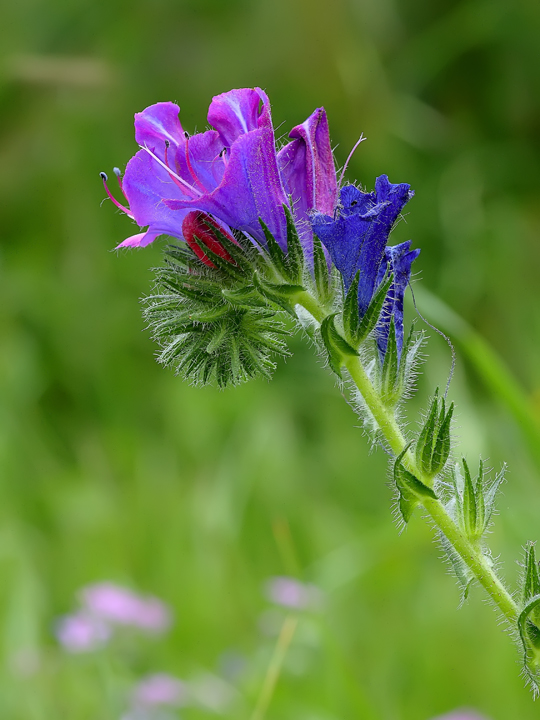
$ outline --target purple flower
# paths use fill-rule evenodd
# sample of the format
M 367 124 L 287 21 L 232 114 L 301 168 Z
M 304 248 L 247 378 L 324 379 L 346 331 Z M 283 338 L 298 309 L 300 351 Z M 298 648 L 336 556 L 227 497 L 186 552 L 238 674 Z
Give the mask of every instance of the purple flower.
M 292 141 L 277 154 L 268 97 L 260 88 L 233 90 L 213 98 L 207 119 L 214 129 L 190 137 L 184 131 L 178 118 L 179 106 L 169 102 L 155 104 L 135 116 L 135 136 L 142 149 L 129 161 L 123 181 L 115 168 L 122 190 L 129 204 L 129 209 L 117 202 L 106 185 L 106 176 L 102 173 L 107 193 L 116 205 L 147 230 L 127 238 L 118 247 L 143 247 L 163 233 L 184 240 L 183 220 L 190 211 L 209 213 L 220 226 L 243 231 L 255 241 L 264 245 L 265 239 L 259 220 L 263 220 L 282 248 L 286 249 L 286 221 L 283 205 L 288 203 L 287 194 L 291 195 L 302 238 L 308 247 L 312 237 L 307 215 L 312 211 L 331 212 L 337 196 L 337 186 L 325 111 L 320 108 L 291 132 Z
M 101 619 L 83 612 L 79 612 L 74 614 L 65 616 L 59 619 L 56 626 L 55 631 L 56 636 L 61 645 L 69 651 L 74 653 L 87 652 L 104 646 L 110 637 L 111 633 L 109 626 Z
M 394 316 L 399 354 L 401 352 L 403 333 L 403 294 L 409 280 L 412 263 L 420 251 L 407 252 L 411 244 L 402 244 L 392 249 L 386 247 L 390 232 L 404 206 L 415 195 L 408 184 L 392 184 L 385 175 L 377 178 L 374 192 L 366 193 L 351 185 L 344 186 L 340 192 L 340 201 L 333 216 L 326 214 L 315 214 L 312 218 L 312 228 L 327 248 L 334 263 L 342 276 L 346 292 L 359 270 L 358 304 L 360 317 L 364 315 L 388 264 L 395 273 L 394 282 L 388 296 L 385 315 L 380 327 L 381 339 L 379 347 L 386 349 L 390 316 Z
M 265 593 L 267 598 L 272 602 L 287 608 L 302 610 L 309 609 L 314 609 L 321 604 L 322 597 L 322 593 L 316 586 L 303 583 L 293 578 L 284 576 L 277 576 L 269 579 L 265 587 Z
M 166 705 L 179 707 L 186 704 L 188 697 L 187 685 L 179 679 L 164 673 L 157 673 L 143 678 L 135 687 L 133 693 L 133 702 L 137 705 L 147 707 Z
M 111 583 L 104 582 L 89 586 L 81 591 L 81 601 L 86 612 L 95 618 L 113 625 L 133 626 L 146 631 L 158 633 L 167 630 L 171 623 L 171 614 L 169 609 L 160 599 L 150 596 L 141 596 L 129 590 Z
M 279 151 L 278 158 L 280 171 L 286 191 L 292 198 L 297 226 L 305 248 L 311 249 L 312 232 L 309 220 L 313 211 L 328 214 L 333 213 L 337 200 L 338 190 L 334 162 L 330 141 L 327 117 L 324 108 L 318 108 L 304 123 L 293 128 L 288 136 L 294 139 Z

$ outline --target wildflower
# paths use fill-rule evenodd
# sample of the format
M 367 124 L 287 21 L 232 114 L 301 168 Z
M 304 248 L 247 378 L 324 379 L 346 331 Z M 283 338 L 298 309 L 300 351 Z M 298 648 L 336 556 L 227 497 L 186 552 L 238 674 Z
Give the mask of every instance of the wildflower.
M 85 652 L 97 649 L 105 645 L 109 639 L 111 634 L 110 627 L 102 619 L 83 612 L 77 612 L 60 618 L 56 625 L 55 632 L 57 638 L 61 645 L 67 650 L 74 653 Z
M 144 677 L 136 686 L 133 691 L 133 703 L 137 706 L 150 707 L 164 705 L 180 707 L 186 704 L 188 696 L 188 691 L 187 686 L 184 682 L 173 676 L 163 673 L 158 673 Z
M 311 584 L 305 584 L 293 578 L 284 576 L 277 576 L 269 579 L 265 587 L 265 596 L 272 602 L 283 607 L 300 610 L 314 609 L 321 604 L 322 597 L 322 593 L 317 587 Z
M 81 591 L 81 599 L 83 607 L 88 614 L 104 622 L 114 625 L 132 626 L 146 631 L 158 633 L 167 630 L 171 623 L 171 614 L 169 609 L 160 599 L 150 596 L 141 596 L 127 589 L 107 582 L 90 585 Z
M 147 230 L 127 238 L 117 247 L 144 247 L 164 233 L 185 241 L 183 222 L 190 211 L 201 211 L 212 216 L 217 223 L 243 232 L 262 246 L 266 240 L 260 224 L 261 219 L 284 250 L 287 245 L 287 229 L 284 205 L 289 205 L 287 194 L 291 196 L 303 239 L 308 242 L 312 236 L 307 216 L 312 210 L 331 212 L 337 196 L 337 186 L 325 110 L 319 107 L 305 122 L 291 130 L 292 141 L 277 154 L 268 97 L 260 88 L 250 89 L 245 88 L 230 91 L 212 98 L 207 120 L 214 129 L 191 136 L 184 132 L 178 117 L 180 107 L 170 102 L 160 102 L 135 115 L 135 137 L 141 148 L 128 164 L 123 180 L 115 168 L 121 189 L 130 207 L 120 204 L 108 189 L 106 174 L 102 175 L 108 196 L 119 208 Z
M 360 318 L 364 316 L 375 291 L 388 267 L 394 274 L 394 280 L 388 293 L 384 316 L 379 327 L 379 347 L 383 355 L 386 348 L 390 320 L 393 315 L 396 331 L 396 341 L 400 355 L 403 342 L 403 295 L 409 280 L 412 263 L 419 253 L 419 249 L 409 252 L 410 244 L 405 243 L 393 248 L 387 247 L 389 234 L 404 206 L 415 195 L 408 184 L 392 184 L 385 175 L 377 178 L 374 192 L 366 193 L 351 185 L 343 186 L 340 192 L 340 201 L 333 216 L 319 213 L 312 216 L 312 228 L 329 252 L 333 262 L 341 274 L 346 292 L 359 272 L 358 305 Z

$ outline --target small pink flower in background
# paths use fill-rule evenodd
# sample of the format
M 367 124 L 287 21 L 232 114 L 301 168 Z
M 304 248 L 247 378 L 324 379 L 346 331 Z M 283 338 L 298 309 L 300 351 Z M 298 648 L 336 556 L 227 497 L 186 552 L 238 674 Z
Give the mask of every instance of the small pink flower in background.
M 284 576 L 269 578 L 265 586 L 265 595 L 267 599 L 276 604 L 288 608 L 300 610 L 317 609 L 321 605 L 323 598 L 323 594 L 321 590 L 312 584 L 305 584 L 293 578 Z
M 86 611 L 93 616 L 111 624 L 131 626 L 144 630 L 157 633 L 163 632 L 170 627 L 172 619 L 170 609 L 158 598 L 151 596 L 142 596 L 112 583 L 105 582 L 91 585 L 83 589 L 80 594 L 82 604 Z
M 133 701 L 135 705 L 147 707 L 165 705 L 179 707 L 186 704 L 188 697 L 188 692 L 187 685 L 179 679 L 164 673 L 159 673 L 144 677 L 137 685 L 133 692 Z
M 82 612 L 79 612 L 74 614 L 65 616 L 59 619 L 55 629 L 56 636 L 61 645 L 70 652 L 87 652 L 104 646 L 110 637 L 111 631 L 108 625 L 100 619 Z
M 467 709 L 459 709 L 450 712 L 450 713 L 434 717 L 430 720 L 490 720 L 485 716 L 480 714 L 473 710 Z

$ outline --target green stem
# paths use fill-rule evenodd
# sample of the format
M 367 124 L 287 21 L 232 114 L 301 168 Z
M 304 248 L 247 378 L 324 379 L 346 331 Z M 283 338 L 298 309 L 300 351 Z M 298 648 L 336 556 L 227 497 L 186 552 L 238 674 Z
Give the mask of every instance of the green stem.
M 470 569 L 478 581 L 488 593 L 508 621 L 512 622 L 516 620 L 518 612 L 516 604 L 488 562 L 480 547 L 476 544 L 472 543 L 450 516 L 439 499 L 423 498 L 422 504 L 436 526 L 444 535 Z M 358 356 L 348 356 L 343 358 L 343 363 L 392 451 L 396 456 L 402 453 L 406 446 L 407 442 L 396 420 L 394 412 L 384 405 L 375 389 Z M 302 305 L 320 322 L 325 316 L 324 311 L 314 298 L 306 292 L 294 299 Z M 432 480 L 424 475 L 417 466 L 414 455 L 408 450 L 403 459 L 403 463 L 411 473 L 427 486 L 431 486 Z M 302 295 L 306 295 L 310 298 L 308 303 Z
M 251 716 L 251 720 L 263 720 L 273 695 L 277 682 L 279 678 L 284 660 L 297 626 L 298 622 L 298 617 L 291 615 L 287 615 L 284 621 L 268 668 L 254 712 Z

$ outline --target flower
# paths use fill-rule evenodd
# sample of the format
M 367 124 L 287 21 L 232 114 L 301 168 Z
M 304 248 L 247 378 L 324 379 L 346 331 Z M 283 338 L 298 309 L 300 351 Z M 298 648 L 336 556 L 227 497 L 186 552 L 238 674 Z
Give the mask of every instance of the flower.
M 164 705 L 175 706 L 181 706 L 186 704 L 188 695 L 187 685 L 179 679 L 164 673 L 156 673 L 145 677 L 136 685 L 133 691 L 133 702 L 137 705 L 147 707 Z
M 320 605 L 322 598 L 322 592 L 315 586 L 311 584 L 305 584 L 293 578 L 284 576 L 278 576 L 269 579 L 265 586 L 265 596 L 272 602 L 287 608 L 302 610 L 310 609 L 314 609 Z
M 393 248 L 387 246 L 389 234 L 404 206 L 415 195 L 408 184 L 392 184 L 385 175 L 377 177 L 374 192 L 366 193 L 351 185 L 343 186 L 340 192 L 340 201 L 333 215 L 317 213 L 313 215 L 311 222 L 313 230 L 326 247 L 336 267 L 342 275 L 345 291 L 349 289 L 358 271 L 359 272 L 358 305 L 360 318 L 366 312 L 375 290 L 388 268 L 394 273 L 394 280 L 388 293 L 379 327 L 379 348 L 383 356 L 386 349 L 390 320 L 393 315 L 396 331 L 396 341 L 400 355 L 403 342 L 403 294 L 409 281 L 412 263 L 419 254 L 419 250 L 409 251 L 410 243 L 404 243 Z
M 171 623 L 171 614 L 169 608 L 158 598 L 151 596 L 141 596 L 127 589 L 107 582 L 87 586 L 80 592 L 83 607 L 87 613 L 96 618 L 113 625 L 133 626 L 146 631 L 159 633 L 168 629 Z
M 101 619 L 83 612 L 79 612 L 69 615 L 67 615 L 59 619 L 56 625 L 55 632 L 57 638 L 61 645 L 67 650 L 74 653 L 87 652 L 101 647 L 106 644 L 111 635 L 111 631 L 108 625 Z
M 163 234 L 186 240 L 183 224 L 188 212 L 197 211 L 209 214 L 222 232 L 232 228 L 243 232 L 262 246 L 266 241 L 260 223 L 261 218 L 284 250 L 286 247 L 286 219 L 284 209 L 290 195 L 302 237 L 307 248 L 312 237 L 307 215 L 312 211 L 331 212 L 337 197 L 337 186 L 325 110 L 319 107 L 303 124 L 291 130 L 291 141 L 277 154 L 268 96 L 259 88 L 251 89 L 244 88 L 229 91 L 213 98 L 207 120 L 214 129 L 191 136 L 184 132 L 179 119 L 179 107 L 172 102 L 160 102 L 135 115 L 135 137 L 141 148 L 128 164 L 122 181 L 119 170 L 114 169 L 130 208 L 116 201 L 106 184 L 107 176 L 102 174 L 108 196 L 121 209 L 147 230 L 127 238 L 117 247 L 144 247 Z

